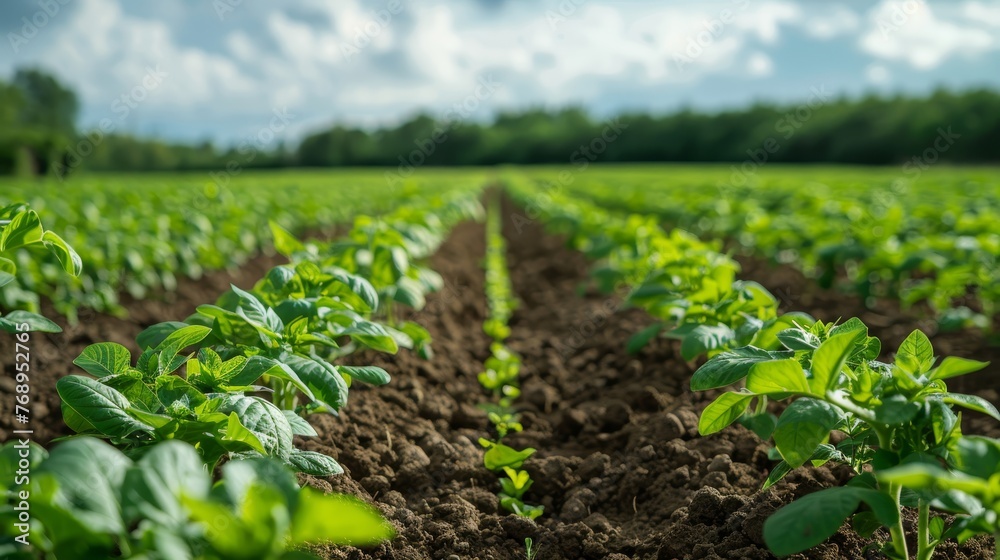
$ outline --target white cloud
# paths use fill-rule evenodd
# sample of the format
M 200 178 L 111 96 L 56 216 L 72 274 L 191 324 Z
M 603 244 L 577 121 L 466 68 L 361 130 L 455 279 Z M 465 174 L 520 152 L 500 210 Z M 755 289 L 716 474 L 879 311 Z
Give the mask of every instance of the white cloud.
M 917 69 L 926 70 L 934 68 L 951 58 L 960 56 L 967 57 L 975 56 L 997 48 L 997 42 L 992 33 L 984 28 L 981 22 L 963 21 L 954 17 L 938 16 L 925 0 L 910 0 L 902 1 L 884 0 L 868 13 L 868 27 L 859 40 L 862 50 L 878 59 L 903 62 Z
M 884 65 L 878 64 L 871 64 L 865 68 L 865 75 L 868 81 L 873 84 L 879 86 L 887 85 L 890 82 L 891 78 L 889 71 Z
M 761 52 L 755 52 L 750 57 L 747 66 L 750 74 L 756 77 L 762 77 L 770 75 L 773 73 L 773 61 L 765 54 Z
M 966 2 L 962 7 L 962 14 L 970 20 L 980 22 L 995 27 L 1000 27 L 1000 3 L 994 3 L 989 5 L 982 2 L 975 1 L 971 2 Z
M 801 20 L 799 24 L 809 35 L 821 40 L 827 40 L 853 33 L 860 28 L 861 22 L 860 18 L 854 10 L 841 4 L 819 5 L 810 6 L 808 13 Z

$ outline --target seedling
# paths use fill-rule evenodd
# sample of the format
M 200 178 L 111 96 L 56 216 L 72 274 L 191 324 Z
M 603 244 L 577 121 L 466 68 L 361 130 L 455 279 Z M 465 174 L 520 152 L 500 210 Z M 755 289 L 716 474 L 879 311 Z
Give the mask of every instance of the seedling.
M 514 514 L 532 519 L 542 516 L 544 507 L 526 504 L 522 498 L 533 483 L 528 472 L 520 469 L 524 462 L 536 451 L 532 448 L 518 450 L 502 443 L 503 439 L 512 432 L 520 432 L 523 428 L 513 404 L 520 394 L 519 383 L 520 357 L 503 344 L 510 332 L 507 324 L 516 306 L 507 267 L 505 241 L 502 235 L 498 198 L 490 207 L 487 217 L 486 293 L 489 315 L 484 324 L 484 331 L 492 338 L 491 355 L 484 364 L 486 370 L 477 375 L 481 385 L 493 393 L 496 402 L 482 405 L 496 433 L 496 439 L 480 438 L 479 442 L 485 449 L 484 464 L 488 470 L 506 474 L 500 481 L 501 490 L 498 496 L 501 507 Z

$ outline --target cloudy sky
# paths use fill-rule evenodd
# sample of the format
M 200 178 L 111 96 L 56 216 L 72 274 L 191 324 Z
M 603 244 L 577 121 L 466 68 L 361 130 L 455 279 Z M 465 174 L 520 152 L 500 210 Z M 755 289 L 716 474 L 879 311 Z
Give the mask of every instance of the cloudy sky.
M 954 1 L 917 0 L 836 2 L 773 0 L 630 1 L 626 0 L 288 0 L 195 0 L 139 3 L 122 0 L 16 0 L 0 2 L 0 26 L 6 43 L 0 46 L 0 76 L 9 77 L 17 66 L 36 65 L 52 71 L 77 90 L 82 100 L 81 126 L 93 126 L 104 118 L 121 119 L 121 130 L 173 139 L 233 142 L 268 125 L 276 110 L 290 120 L 289 141 L 334 122 L 370 126 L 396 123 L 423 109 L 436 116 L 464 103 L 460 116 L 483 119 L 502 109 L 582 105 L 600 117 L 624 110 L 670 111 L 685 106 L 708 109 L 740 107 L 758 100 L 805 101 L 814 87 L 855 96 L 870 92 L 925 93 L 939 86 L 959 89 L 980 86 L 1000 87 L 1000 0 Z

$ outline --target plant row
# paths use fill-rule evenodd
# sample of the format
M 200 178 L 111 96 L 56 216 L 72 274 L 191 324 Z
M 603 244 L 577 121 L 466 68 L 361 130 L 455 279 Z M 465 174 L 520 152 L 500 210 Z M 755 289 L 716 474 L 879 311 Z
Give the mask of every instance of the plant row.
M 794 554 L 819 544 L 834 534 L 849 517 L 856 532 L 867 538 L 884 526 L 891 539 L 882 549 L 889 558 L 910 558 L 902 521 L 904 505 L 918 509 L 916 558 L 930 559 L 937 544 L 952 537 L 960 542 L 981 533 L 1000 535 L 996 483 L 1000 478 L 1000 440 L 961 434 L 961 408 L 1000 420 L 996 407 L 978 396 L 949 392 L 946 380 L 981 370 L 989 364 L 950 356 L 938 362 L 928 337 L 916 330 L 899 346 L 891 362 L 879 361 L 883 345 L 858 318 L 838 324 L 817 322 L 803 313 L 776 315 L 774 298 L 760 286 L 734 280 L 735 263 L 683 232 L 665 232 L 648 216 L 614 214 L 592 204 L 549 192 L 543 200 L 527 184 L 510 181 L 511 191 L 526 205 L 534 205 L 552 226 L 570 234 L 573 244 L 602 260 L 593 272 L 599 283 L 620 282 L 629 287 L 628 303 L 642 307 L 661 321 L 636 336 L 630 345 L 637 348 L 657 331 L 681 340 L 681 353 L 686 360 L 706 354 L 710 357 L 692 376 L 691 390 L 708 391 L 735 385 L 736 389 L 722 394 L 703 410 L 698 426 L 701 435 L 713 434 L 738 421 L 775 445 L 771 456 L 779 461 L 763 485 L 766 490 L 795 468 L 833 462 L 847 464 L 856 474 L 846 485 L 810 494 L 777 511 L 764 525 L 764 540 L 776 555 Z M 931 515 L 931 509 L 955 515 L 951 521 Z
M 794 266 L 815 279 L 821 287 L 841 286 L 871 303 L 880 298 L 898 299 L 905 307 L 925 303 L 944 331 L 973 327 L 992 331 L 993 319 L 1000 310 L 1000 240 L 994 225 L 1000 213 L 996 175 L 983 170 L 947 171 L 947 175 L 929 172 L 921 176 L 865 169 L 863 173 L 844 169 L 812 171 L 813 181 L 803 182 L 801 170 L 772 170 L 747 177 L 728 169 L 664 172 L 637 168 L 628 171 L 592 172 L 567 188 L 575 195 L 592 200 L 604 207 L 649 214 L 697 235 L 733 241 L 740 250 Z
M 277 221 L 296 233 L 347 221 L 362 213 L 377 215 L 420 198 L 426 194 L 440 194 L 481 184 L 481 179 L 473 174 L 441 174 L 433 180 L 394 187 L 375 171 L 349 171 L 334 173 L 289 172 L 212 178 L 206 175 L 89 176 L 63 181 L 5 181 L 0 204 L 24 199 L 45 216 L 49 226 L 59 232 L 80 251 L 84 265 L 79 279 L 61 274 L 56 260 L 21 254 L 12 257 L 23 271 L 0 295 L 0 307 L 38 312 L 39 295 L 51 300 L 57 312 L 74 322 L 82 308 L 124 315 L 118 296 L 124 292 L 139 300 L 172 291 L 183 277 L 197 279 L 209 271 L 238 267 L 259 252 L 269 249 L 268 221 Z
M 502 233 L 502 220 L 499 196 L 495 196 L 488 208 L 486 223 L 485 287 L 488 315 L 483 325 L 484 332 L 492 339 L 490 357 L 484 362 L 484 371 L 477 376 L 481 385 L 493 395 L 494 401 L 482 405 L 493 427 L 494 435 L 490 438 L 480 438 L 479 442 L 485 450 L 484 467 L 501 475 L 499 498 L 501 507 L 511 513 L 533 519 L 542 515 L 544 507 L 527 504 L 523 498 L 534 483 L 529 473 L 522 469 L 523 464 L 536 450 L 532 448 L 517 449 L 504 443 L 504 438 L 511 433 L 523 430 L 514 401 L 520 396 L 519 374 L 522 363 L 520 357 L 504 344 L 510 333 L 509 321 L 517 304 L 507 266 L 506 243 Z
M 395 353 L 401 346 L 429 354 L 431 341 L 421 326 L 396 319 L 395 304 L 421 307 L 426 293 L 440 287 L 440 278 L 422 264 L 454 223 L 482 213 L 474 193 L 455 193 L 442 197 L 425 197 L 379 219 L 360 216 L 345 237 L 328 243 L 303 243 L 272 222 L 276 248 L 291 262 L 274 268 L 248 291 L 234 286 L 213 305 L 202 305 L 187 321 L 156 324 L 139 335 L 137 345 L 143 349 L 135 361 L 126 347 L 110 342 L 90 345 L 74 362 L 90 375 L 71 375 L 57 381 L 65 424 L 78 434 L 106 439 L 114 448 L 92 439 L 75 437 L 56 448 L 46 460 L 12 446 L 6 453 L 5 467 L 15 472 L 23 459 L 40 461 L 30 478 L 7 490 L 9 507 L 3 512 L 17 520 L 16 502 L 21 490 L 31 493 L 30 537 L 35 552 L 70 557 L 225 558 L 286 558 L 286 547 L 318 539 L 368 545 L 393 533 L 373 510 L 349 498 L 318 496 L 296 488 L 293 471 L 328 477 L 343 471 L 332 457 L 294 448 L 294 437 L 318 435 L 302 415 L 317 412 L 335 413 L 346 404 L 351 382 L 388 383 L 388 372 L 373 366 L 339 366 L 333 361 L 362 347 Z M 74 475 L 79 455 L 118 467 Z M 175 478 L 169 469 L 199 470 L 204 476 Z M 222 479 L 213 485 L 204 482 L 214 472 L 222 472 Z M 194 491 L 181 483 L 191 477 Z

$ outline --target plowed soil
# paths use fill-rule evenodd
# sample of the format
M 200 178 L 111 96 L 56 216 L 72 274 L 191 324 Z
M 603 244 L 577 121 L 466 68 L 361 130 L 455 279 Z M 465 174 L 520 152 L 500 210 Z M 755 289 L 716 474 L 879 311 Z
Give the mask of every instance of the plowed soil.
M 511 437 L 512 445 L 537 447 L 538 451 L 524 466 L 537 480 L 525 499 L 546 506 L 538 523 L 498 512 L 496 476 L 484 469 L 478 441 L 490 424 L 477 406 L 489 398 L 475 378 L 490 350 L 480 327 L 485 315 L 482 263 L 485 242 L 482 225 L 460 224 L 431 262 L 447 284 L 415 318 L 434 335 L 435 358 L 426 361 L 409 353 L 356 355 L 353 361 L 381 365 L 394 376 L 390 385 L 374 388 L 356 384 L 341 416 L 312 416 L 320 437 L 305 439 L 299 445 L 337 457 L 347 473 L 326 479 L 303 477 L 303 482 L 320 488 L 356 494 L 376 505 L 397 528 L 397 539 L 373 549 L 322 548 L 315 551 L 332 559 L 525 559 L 525 538 L 533 538 L 538 560 L 567 559 L 771 558 L 760 536 L 766 516 L 795 497 L 845 481 L 846 470 L 823 468 L 795 472 L 769 491 L 757 491 L 774 462 L 767 460 L 767 445 L 740 425 L 708 438 L 696 435 L 698 413 L 714 395 L 690 393 L 687 382 L 698 364 L 683 362 L 674 343 L 658 339 L 634 357 L 625 353 L 626 339 L 652 320 L 639 310 L 622 310 L 618 298 L 598 293 L 586 284 L 589 262 L 532 222 L 516 230 L 505 218 L 511 276 L 521 305 L 511 322 L 510 346 L 524 358 L 522 409 L 524 432 Z M 134 302 L 128 321 L 94 314 L 62 335 L 33 336 L 36 442 L 65 434 L 54 389 L 55 380 L 75 370 L 70 362 L 88 343 L 111 340 L 130 345 L 140 330 L 152 322 L 184 318 L 199 304 L 213 300 L 232 280 L 241 286 L 255 281 L 276 260 L 262 257 L 235 274 L 220 274 L 183 286 L 170 302 Z M 814 290 L 810 281 L 788 269 L 747 261 L 743 277 L 756 280 L 787 300 L 787 306 L 827 320 L 859 314 L 891 348 L 918 324 L 918 317 L 890 307 L 872 311 L 847 296 Z M 878 558 L 877 541 L 888 539 L 884 532 L 864 541 L 845 529 L 803 558 Z M 931 336 L 939 353 L 989 360 L 992 351 L 976 334 Z M 10 438 L 10 341 L 0 336 L 0 351 L 8 375 L 3 378 L 0 436 Z M 992 558 L 992 540 L 939 547 L 940 558 Z M 972 419 L 979 432 L 1000 435 L 993 423 Z M 979 393 L 996 403 L 996 390 L 975 387 Z M 503 215 L 508 219 L 515 210 L 508 205 Z

